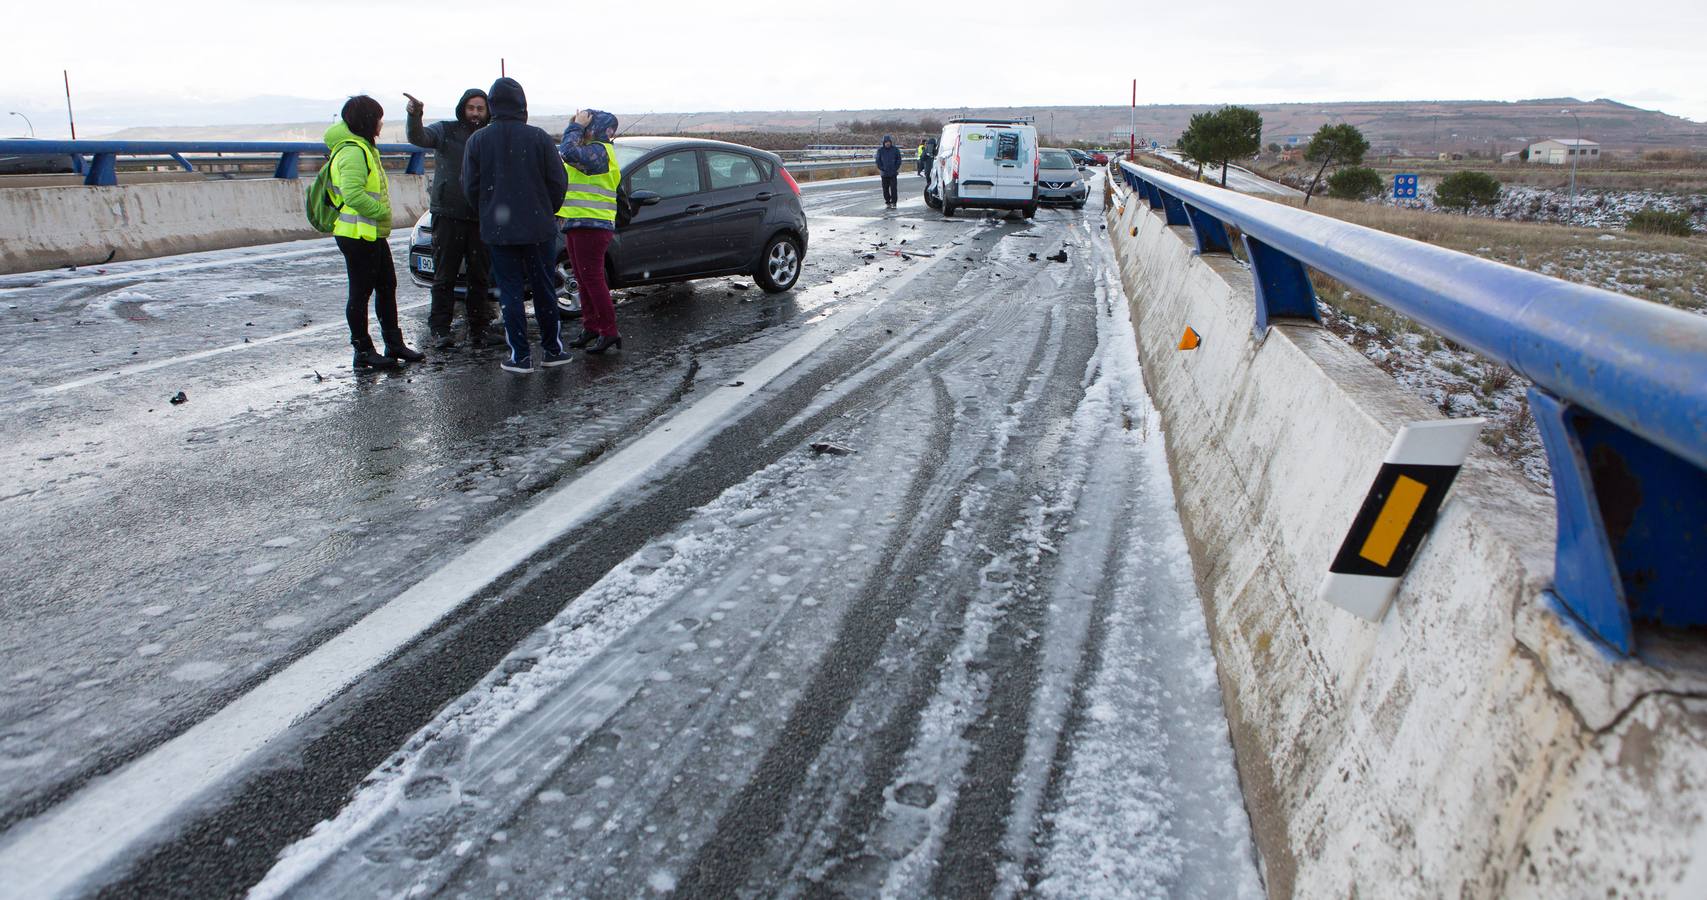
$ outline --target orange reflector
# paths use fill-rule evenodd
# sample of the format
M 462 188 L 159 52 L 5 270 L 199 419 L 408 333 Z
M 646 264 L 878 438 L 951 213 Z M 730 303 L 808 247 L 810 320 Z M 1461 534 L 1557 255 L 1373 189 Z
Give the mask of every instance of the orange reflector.
M 1427 492 L 1427 488 L 1423 483 L 1402 474 L 1397 479 L 1358 555 L 1381 566 L 1389 565 L 1400 541 Z
M 1178 346 L 1178 350 L 1193 350 L 1198 348 L 1201 343 L 1201 337 L 1195 330 L 1187 326 Z

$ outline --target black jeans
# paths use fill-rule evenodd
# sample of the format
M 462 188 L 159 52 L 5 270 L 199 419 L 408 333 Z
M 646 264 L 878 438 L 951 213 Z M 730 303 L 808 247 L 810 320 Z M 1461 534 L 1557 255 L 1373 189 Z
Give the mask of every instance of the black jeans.
M 886 204 L 896 204 L 898 201 L 898 175 L 883 175 L 881 178 L 883 195 Z
M 467 292 L 464 300 L 466 321 L 471 332 L 479 331 L 488 325 L 492 319 L 489 299 L 488 262 L 486 247 L 480 238 L 478 222 L 434 216 L 433 237 L 434 274 L 428 323 L 431 332 L 436 335 L 450 332 L 455 309 L 455 286 L 459 272 L 467 264 Z
M 373 352 L 375 348 L 368 330 L 367 306 L 370 294 L 385 343 L 392 347 L 402 346 L 403 338 L 399 327 L 396 300 L 397 280 L 389 243 L 384 239 L 370 241 L 339 236 L 334 239 L 345 260 L 348 278 L 348 293 L 346 316 L 351 335 L 351 344 L 358 350 Z

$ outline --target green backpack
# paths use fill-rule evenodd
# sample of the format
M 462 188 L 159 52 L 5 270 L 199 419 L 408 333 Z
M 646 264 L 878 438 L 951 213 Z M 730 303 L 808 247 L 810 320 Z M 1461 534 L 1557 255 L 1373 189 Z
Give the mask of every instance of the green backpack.
M 332 177 L 336 153 L 350 141 L 340 144 L 332 150 L 325 163 L 318 172 L 305 197 L 305 209 L 308 222 L 317 232 L 328 234 L 332 233 L 340 211 L 333 202 L 331 196 Z

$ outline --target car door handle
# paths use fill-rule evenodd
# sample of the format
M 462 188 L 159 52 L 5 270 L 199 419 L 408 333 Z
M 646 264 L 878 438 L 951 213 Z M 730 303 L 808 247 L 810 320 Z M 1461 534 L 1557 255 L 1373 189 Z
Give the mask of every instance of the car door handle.
M 759 201 L 767 201 L 775 195 L 771 192 L 767 191 L 762 191 L 756 195 L 755 199 Z
M 707 207 L 703 204 L 693 204 L 685 207 L 685 212 L 690 215 L 697 215 L 704 212 Z

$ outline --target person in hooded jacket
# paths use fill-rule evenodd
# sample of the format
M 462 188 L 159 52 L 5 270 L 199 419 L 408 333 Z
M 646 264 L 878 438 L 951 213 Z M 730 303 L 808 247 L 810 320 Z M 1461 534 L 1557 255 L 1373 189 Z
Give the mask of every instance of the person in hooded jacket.
M 543 366 L 559 366 L 570 359 L 562 346 L 555 293 L 549 268 L 555 260 L 557 233 L 555 214 L 561 205 L 569 182 L 555 141 L 545 131 L 528 124 L 525 92 L 516 80 L 505 77 L 494 82 L 488 94 L 493 122 L 471 135 L 465 148 L 461 178 L 464 194 L 478 211 L 481 237 L 487 245 L 499 292 L 508 356 L 501 366 L 504 370 L 524 374 L 534 371 L 523 297 L 524 288 L 532 294 L 535 317 L 539 325 Z
M 466 262 L 468 278 L 465 313 L 470 341 L 478 347 L 492 338 L 487 253 L 479 235 L 477 214 L 462 190 L 460 178 L 465 145 L 470 136 L 490 121 L 486 91 L 473 87 L 463 93 L 455 108 L 455 118 L 423 126 L 424 103 L 408 94 L 406 135 L 411 144 L 435 150 L 433 181 L 430 190 L 430 208 L 433 218 L 433 248 L 434 274 L 428 323 L 435 345 L 441 350 L 453 347 L 452 324 L 455 306 L 455 283 Z
M 875 161 L 881 177 L 883 196 L 887 208 L 896 208 L 898 200 L 898 176 L 901 166 L 901 155 L 899 149 L 895 144 L 892 135 L 885 135 L 875 157 Z
M 622 347 L 603 262 L 615 229 L 621 173 L 611 141 L 617 130 L 618 118 L 606 111 L 585 109 L 578 111 L 566 128 L 559 149 L 570 184 L 557 217 L 562 218 L 566 247 L 580 287 L 582 310 L 582 332 L 569 344 L 592 355 Z
M 331 169 L 329 194 L 339 213 L 332 232 L 345 261 L 348 280 L 346 315 L 354 350 L 353 369 L 397 369 L 399 361 L 420 361 L 426 357 L 406 344 L 399 325 L 396 298 L 397 278 L 388 241 L 392 220 L 388 182 L 376 144 L 383 124 L 383 107 L 370 96 L 351 96 L 341 110 L 339 119 L 326 132 L 323 139 L 330 152 L 325 165 Z M 368 329 L 367 306 L 371 295 L 386 349 L 383 355 L 377 352 Z

